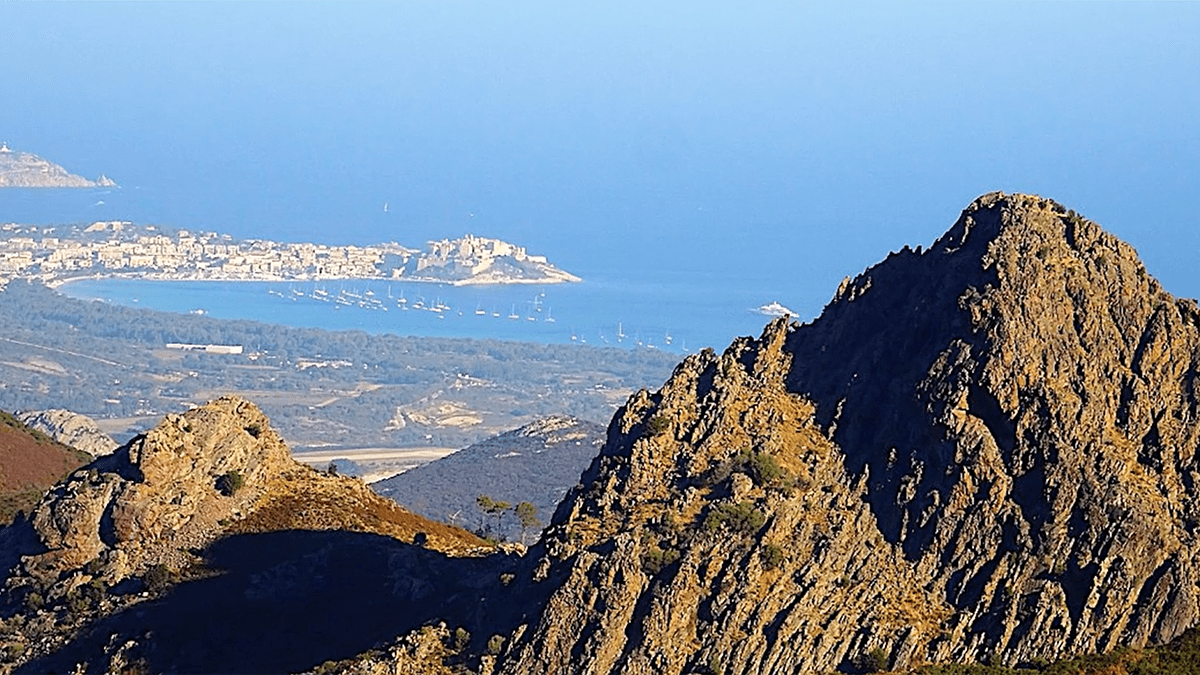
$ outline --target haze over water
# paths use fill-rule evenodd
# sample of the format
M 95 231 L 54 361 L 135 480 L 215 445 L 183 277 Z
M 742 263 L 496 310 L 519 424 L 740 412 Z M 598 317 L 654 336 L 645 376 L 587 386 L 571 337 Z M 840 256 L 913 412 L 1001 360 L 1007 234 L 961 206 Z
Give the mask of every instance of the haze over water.
M 91 178 L 105 172 L 123 186 L 109 193 L 0 191 L 0 221 L 68 222 L 118 218 L 277 240 L 359 245 L 394 240 L 409 245 L 470 233 L 510 240 L 599 285 L 622 283 L 707 328 L 715 347 L 762 326 L 748 308 L 777 300 L 807 319 L 816 315 L 841 281 L 905 245 L 929 245 L 975 196 L 996 189 L 1043 194 L 1083 213 L 1134 245 L 1170 292 L 1200 296 L 1192 266 L 1200 247 L 1191 201 L 1200 186 L 1200 134 L 1193 115 L 1200 106 L 1200 7 L 1194 4 L 978 3 L 747 6 L 743 3 L 468 4 L 452 3 L 339 4 L 5 3 L 0 6 L 4 99 L 0 138 Z M 685 300 L 673 287 L 694 289 Z

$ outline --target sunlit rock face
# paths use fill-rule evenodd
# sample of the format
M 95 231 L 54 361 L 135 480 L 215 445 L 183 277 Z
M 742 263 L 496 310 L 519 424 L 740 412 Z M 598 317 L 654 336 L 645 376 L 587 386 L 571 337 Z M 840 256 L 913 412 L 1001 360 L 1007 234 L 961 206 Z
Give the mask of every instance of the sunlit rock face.
M 995 193 L 971 203 L 952 228 L 926 251 L 905 249 L 843 284 L 820 318 L 802 327 L 775 320 L 758 340 L 741 339 L 723 353 L 688 357 L 659 393 L 634 396 L 611 423 L 607 443 L 578 488 L 562 503 L 528 582 L 555 586 L 546 604 L 517 629 L 498 666 L 500 673 L 679 672 L 782 673 L 852 670 L 874 657 L 895 668 L 920 662 L 997 660 L 1009 664 L 1170 640 L 1200 620 L 1195 576 L 1199 429 L 1197 383 L 1200 316 L 1193 301 L 1172 298 L 1146 271 L 1131 247 L 1061 206 L 1040 197 Z

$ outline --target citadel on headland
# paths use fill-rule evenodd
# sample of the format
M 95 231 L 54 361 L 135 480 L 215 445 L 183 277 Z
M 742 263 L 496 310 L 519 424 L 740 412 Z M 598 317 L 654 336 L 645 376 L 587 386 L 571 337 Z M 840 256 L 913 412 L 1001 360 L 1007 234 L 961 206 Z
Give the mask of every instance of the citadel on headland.
M 263 240 L 234 241 L 232 236 L 210 232 L 169 231 L 151 226 L 138 226 L 126 221 L 100 221 L 87 226 L 45 227 L 12 223 L 0 225 L 0 279 L 15 278 L 37 279 L 52 285 L 83 277 L 124 276 L 165 280 L 278 281 L 338 279 L 385 279 L 445 283 L 454 285 L 577 282 L 581 279 L 550 264 L 544 256 L 529 255 L 524 248 L 500 240 L 466 235 L 458 239 L 429 242 L 427 250 L 419 251 L 394 242 L 369 246 L 337 246 L 309 243 L 286 243 Z

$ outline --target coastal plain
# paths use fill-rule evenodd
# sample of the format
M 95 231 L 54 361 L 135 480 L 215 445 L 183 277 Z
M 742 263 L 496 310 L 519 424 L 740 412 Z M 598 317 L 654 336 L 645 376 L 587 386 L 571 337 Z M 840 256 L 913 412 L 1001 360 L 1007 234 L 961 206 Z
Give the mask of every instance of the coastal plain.
M 351 460 L 356 448 L 402 448 L 425 454 L 441 448 L 460 448 L 549 415 L 569 415 L 602 423 L 633 391 L 664 381 L 678 357 L 658 351 L 447 338 L 422 338 L 288 327 L 249 321 L 227 321 L 199 315 L 180 315 L 69 298 L 38 282 L 14 280 L 0 290 L 0 318 L 9 329 L 0 343 L 0 398 L 14 411 L 62 407 L 93 417 L 101 428 L 122 442 L 156 424 L 167 413 L 180 412 L 222 395 L 237 394 L 259 404 L 296 454 L 312 450 Z M 240 353 L 216 353 L 165 348 L 168 343 L 192 343 L 255 346 Z M 367 467 L 372 474 L 390 470 L 373 460 Z M 411 459 L 401 459 L 394 468 L 413 465 Z

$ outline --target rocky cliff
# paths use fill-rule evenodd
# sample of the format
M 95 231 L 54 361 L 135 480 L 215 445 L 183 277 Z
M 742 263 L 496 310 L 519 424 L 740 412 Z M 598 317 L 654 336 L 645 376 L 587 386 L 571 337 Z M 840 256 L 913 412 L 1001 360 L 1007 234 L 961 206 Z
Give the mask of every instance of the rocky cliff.
M 0 187 L 47 188 L 71 188 L 113 187 L 117 184 L 101 174 L 99 180 L 94 181 L 72 174 L 62 167 L 31 153 L 13 151 L 5 144 L 0 147 Z
M 523 583 L 552 587 L 547 602 L 514 628 L 496 669 L 502 673 L 786 673 L 860 669 L 871 658 L 893 667 L 943 661 L 1019 663 L 1170 640 L 1200 621 L 1196 580 L 1200 427 L 1196 426 L 1200 320 L 1194 301 L 1171 298 L 1148 274 L 1131 247 L 1048 199 L 996 193 L 977 199 L 930 249 L 901 251 L 844 284 L 819 319 L 801 327 L 778 319 L 757 340 L 741 339 L 720 356 L 709 352 L 687 359 L 658 394 L 638 394 L 620 411 L 582 486 L 566 498 Z

